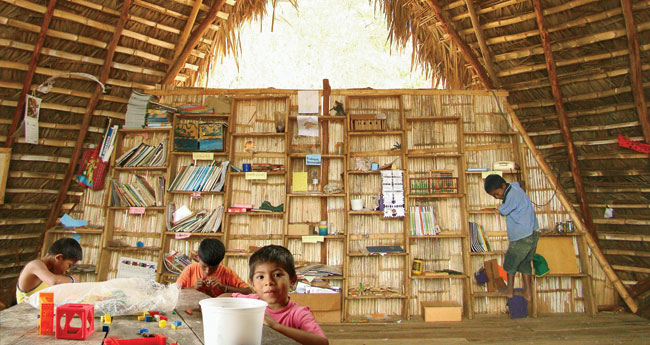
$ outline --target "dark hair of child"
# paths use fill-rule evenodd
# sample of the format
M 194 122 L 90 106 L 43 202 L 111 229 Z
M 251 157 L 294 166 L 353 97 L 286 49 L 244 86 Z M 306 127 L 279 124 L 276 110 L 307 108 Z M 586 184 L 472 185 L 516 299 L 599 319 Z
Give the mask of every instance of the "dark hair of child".
M 201 241 L 198 251 L 198 255 L 202 262 L 209 266 L 217 266 L 223 261 L 225 254 L 225 246 L 220 240 L 216 239 L 212 239 L 208 238 Z
M 47 254 L 53 256 L 60 254 L 62 255 L 64 260 L 68 260 L 81 261 L 83 257 L 82 249 L 79 243 L 76 239 L 70 238 L 61 238 L 53 243 L 49 248 Z
M 496 174 L 492 174 L 488 176 L 487 176 L 485 180 L 484 185 L 485 190 L 488 194 L 490 193 L 496 189 L 501 188 L 503 184 L 507 183 L 506 182 L 502 177 Z
M 277 245 L 267 245 L 256 251 L 249 259 L 249 278 L 252 282 L 256 266 L 260 264 L 268 262 L 272 262 L 277 264 L 283 268 L 289 275 L 292 278 L 296 276 L 293 254 L 289 250 L 284 247 Z

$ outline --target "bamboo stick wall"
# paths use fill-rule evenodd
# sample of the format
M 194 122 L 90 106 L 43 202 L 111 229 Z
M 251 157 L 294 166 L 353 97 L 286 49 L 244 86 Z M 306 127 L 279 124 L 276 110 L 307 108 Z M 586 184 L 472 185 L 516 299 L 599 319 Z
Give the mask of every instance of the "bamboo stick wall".
M 508 244 L 504 219 L 481 209 L 499 204 L 483 191 L 481 174 L 465 173 L 464 168 L 490 167 L 494 161 L 517 160 L 521 169 L 517 174 L 505 174 L 507 181 L 525 178 L 528 193 L 533 202 L 546 205 L 536 208 L 541 230 L 553 229 L 555 224 L 569 219 L 530 153 L 522 146 L 501 114 L 498 103 L 502 98 L 485 95 L 440 94 L 369 97 L 352 97 L 334 94 L 331 98 L 344 102 L 348 115 L 384 112 L 387 116 L 387 130 L 404 132 L 373 137 L 352 135 L 346 137 L 343 122 L 321 122 L 327 127 L 331 139 L 325 144 L 319 138 L 300 137 L 294 124 L 297 113 L 297 95 L 289 94 L 287 137 L 256 137 L 238 136 L 233 140 L 234 164 L 262 162 L 287 165 L 287 171 L 310 171 L 302 159 L 288 159 L 287 154 L 320 153 L 325 145 L 330 153 L 336 152 L 336 142 L 343 142 L 348 150 L 348 171 L 355 170 L 356 158 L 367 158 L 382 165 L 394 161 L 398 169 L 407 169 L 408 177 L 427 177 L 430 170 L 451 169 L 453 176 L 464 175 L 466 183 L 462 188 L 466 198 L 424 199 L 411 200 L 409 205 L 434 206 L 443 234 L 464 234 L 466 227 L 462 214 L 467 211 L 468 220 L 481 224 L 487 232 L 493 252 L 488 254 L 472 254 L 464 264 L 464 238 L 440 238 L 405 241 L 405 228 L 401 220 L 386 220 L 375 214 L 346 215 L 349 201 L 343 197 L 326 198 L 327 219 L 334 232 L 346 235 L 349 243 L 346 249 L 345 241 L 328 241 L 326 245 L 303 243 L 300 239 L 289 238 L 284 242 L 285 224 L 319 222 L 323 217 L 319 198 L 307 197 L 295 198 L 285 205 L 285 215 L 253 216 L 230 215 L 226 247 L 230 250 L 225 263 L 243 277 L 248 277 L 248 247 L 286 243 L 298 263 L 319 262 L 327 250 L 325 264 L 345 267 L 346 281 L 330 281 L 331 286 L 346 287 L 349 291 L 375 287 L 396 289 L 395 298 L 359 298 L 346 301 L 346 315 L 357 316 L 382 313 L 388 316 L 401 316 L 407 308 L 409 315 L 420 315 L 419 303 L 423 301 L 454 301 L 477 313 L 497 314 L 506 312 L 504 298 L 473 296 L 470 306 L 465 306 L 468 291 L 483 291 L 470 276 L 488 259 L 496 258 L 500 264 Z M 584 312 L 583 278 L 550 277 L 536 280 L 539 313 Z M 284 175 L 271 175 L 263 182 L 246 181 L 243 175 L 231 174 L 229 187 L 232 192 L 230 203 L 251 203 L 256 206 L 265 200 L 277 205 L 286 202 L 292 180 Z M 230 130 L 242 132 L 275 132 L 274 111 L 287 112 L 285 100 L 276 98 L 269 101 L 242 100 Z M 369 209 L 375 205 L 381 179 L 379 174 L 349 174 L 346 182 L 343 159 L 331 159 L 327 175 L 329 181 L 345 185 L 350 199 L 361 198 Z M 469 279 L 409 279 L 410 260 L 415 257 L 425 259 L 425 270 L 453 269 L 464 273 Z M 596 304 L 611 304 L 615 302 L 614 290 L 594 258 L 590 259 Z M 346 256 L 346 253 L 360 253 L 369 245 L 402 245 L 410 255 L 384 257 Z M 192 209 L 213 208 L 225 202 L 225 194 L 193 199 L 187 195 L 175 195 L 169 198 L 177 204 L 190 204 Z M 131 231 L 145 228 L 159 216 L 146 214 L 140 219 L 121 218 L 116 211 L 116 230 L 129 227 Z M 206 95 L 165 96 L 165 103 L 175 105 L 204 102 Z M 170 241 L 169 249 L 187 253 L 197 248 L 200 238 Z M 430 149 L 444 151 L 439 154 L 409 157 L 405 162 L 400 150 L 391 150 L 399 142 L 404 151 Z M 87 209 L 104 197 L 101 193 L 86 192 L 83 198 L 85 216 L 95 212 Z M 246 153 L 246 141 L 254 141 L 256 152 L 271 153 L 265 157 Z M 122 255 L 153 259 L 152 255 L 126 252 Z M 425 122 L 425 117 L 447 117 L 448 121 Z M 192 159 L 181 157 L 175 169 L 189 163 Z M 448 154 L 457 151 L 461 146 L 463 151 L 460 158 Z M 457 130 L 456 116 L 461 118 L 462 132 Z M 146 244 L 156 246 L 156 238 L 152 237 Z

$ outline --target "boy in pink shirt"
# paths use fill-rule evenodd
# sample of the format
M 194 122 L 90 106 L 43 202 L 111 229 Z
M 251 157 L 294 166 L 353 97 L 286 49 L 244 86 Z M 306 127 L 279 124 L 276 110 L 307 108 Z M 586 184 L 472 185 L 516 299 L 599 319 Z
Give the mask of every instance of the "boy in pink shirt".
M 292 255 L 285 247 L 274 245 L 269 245 L 260 249 L 249 258 L 249 277 L 253 290 L 257 294 L 245 295 L 233 292 L 232 297 L 260 299 L 268 303 L 264 323 L 273 329 L 293 339 L 302 344 L 329 345 L 328 340 L 313 316 L 308 307 L 299 305 L 288 297 L 289 289 L 297 282 L 297 276 L 295 272 L 294 260 Z

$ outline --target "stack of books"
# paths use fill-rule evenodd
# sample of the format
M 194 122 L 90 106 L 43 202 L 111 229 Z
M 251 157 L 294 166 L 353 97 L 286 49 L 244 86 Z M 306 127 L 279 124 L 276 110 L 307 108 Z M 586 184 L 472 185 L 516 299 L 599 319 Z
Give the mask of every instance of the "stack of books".
M 114 179 L 111 179 L 111 186 L 112 190 L 111 197 L 111 206 L 130 207 L 143 207 L 162 206 L 163 202 L 162 192 L 164 189 L 164 177 L 160 176 L 153 179 L 153 187 L 143 176 L 135 175 L 134 182 L 129 184 L 123 184 Z
M 218 231 L 222 222 L 224 206 L 219 206 L 210 212 L 203 210 L 193 213 L 186 217 L 170 223 L 169 231 L 174 232 L 205 233 L 214 233 Z
M 127 105 L 127 110 L 125 116 L 125 121 L 124 128 L 128 128 L 132 129 L 137 128 L 142 128 L 145 124 L 145 114 L 146 114 L 148 105 L 153 96 L 135 91 L 133 91 L 130 97 L 129 101 Z
M 115 141 L 119 127 L 118 125 L 109 126 L 107 129 L 100 149 L 99 156 L 104 163 L 109 161 L 114 148 Z
M 411 206 L 409 215 L 410 219 L 410 232 L 411 236 L 434 236 L 441 232 L 440 227 L 437 222 L 433 206 Z
M 245 213 L 251 210 L 252 210 L 253 206 L 252 204 L 246 204 L 236 203 L 232 205 L 232 206 L 228 208 L 228 213 Z
M 212 107 L 210 107 L 202 105 L 183 105 L 178 108 L 182 116 L 183 115 L 214 115 L 214 111 Z
M 120 167 L 161 167 L 165 165 L 167 153 L 167 141 L 163 140 L 159 145 L 153 146 L 142 143 L 139 145 L 132 148 L 116 159 L 116 165 Z
M 193 262 L 198 262 L 198 255 L 194 252 L 191 253 L 191 257 L 185 254 L 174 251 L 165 255 L 164 263 L 165 267 L 170 273 L 179 274 L 189 265 Z
M 473 222 L 469 222 L 470 242 L 471 247 L 471 251 L 477 253 L 487 252 L 492 251 L 488 241 L 483 227 L 478 224 Z
M 183 166 L 176 177 L 172 182 L 169 189 L 171 191 L 185 191 L 208 192 L 220 192 L 222 189 L 225 182 L 225 178 L 228 167 L 229 161 L 225 161 L 220 163 L 213 161 L 212 163 L 206 166 L 197 166 L 193 164 L 188 166 Z

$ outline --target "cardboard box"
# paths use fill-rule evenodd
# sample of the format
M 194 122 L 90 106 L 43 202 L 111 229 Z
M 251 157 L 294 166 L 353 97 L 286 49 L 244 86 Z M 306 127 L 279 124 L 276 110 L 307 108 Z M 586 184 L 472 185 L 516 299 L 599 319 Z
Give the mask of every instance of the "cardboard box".
M 315 318 L 318 323 L 341 323 L 341 294 L 297 294 L 293 293 L 288 296 L 294 301 L 300 305 L 309 307 Z
M 423 317 L 425 322 L 434 322 L 457 321 L 461 321 L 462 317 L 462 307 L 458 303 L 452 302 L 421 302 L 422 312 Z
M 297 224 L 288 224 L 287 234 L 290 235 L 311 235 L 310 232 L 310 225 L 308 224 L 299 224 L 295 223 Z

